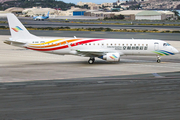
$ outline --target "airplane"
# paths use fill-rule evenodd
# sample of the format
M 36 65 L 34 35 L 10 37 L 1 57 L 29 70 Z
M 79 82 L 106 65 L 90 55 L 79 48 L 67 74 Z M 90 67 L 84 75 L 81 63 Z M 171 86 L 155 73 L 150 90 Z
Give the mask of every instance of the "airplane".
M 41 21 L 40 20 L 44 21 L 44 20 L 49 18 L 49 10 L 46 16 L 36 16 L 32 18 L 36 21 L 37 20 Z
M 7 14 L 7 15 L 11 36 L 9 40 L 5 40 L 4 43 L 11 45 L 20 47 L 32 50 L 43 52 L 60 55 L 74 55 L 78 56 L 89 57 L 88 63 L 91 64 L 95 63 L 95 58 L 99 58 L 105 60 L 109 62 L 119 62 L 122 55 L 133 55 L 140 56 L 138 55 L 147 56 L 156 56 L 157 58 L 157 62 L 159 63 L 161 62 L 160 57 L 161 56 L 175 55 L 175 54 L 180 52 L 175 48 L 166 42 L 161 40 L 151 39 L 119 39 L 115 39 L 93 38 L 78 38 L 74 36 L 75 37 L 69 38 L 42 38 L 34 35 L 30 33 L 29 32 L 18 19 L 14 14 L 10 13 Z

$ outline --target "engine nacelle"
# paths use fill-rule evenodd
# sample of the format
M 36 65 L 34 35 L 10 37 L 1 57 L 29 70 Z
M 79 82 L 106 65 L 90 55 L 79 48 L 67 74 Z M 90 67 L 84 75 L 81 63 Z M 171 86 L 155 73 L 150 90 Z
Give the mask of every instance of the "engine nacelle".
M 107 54 L 101 57 L 101 59 L 112 62 L 115 61 L 120 61 L 120 54 L 118 53 L 107 53 Z

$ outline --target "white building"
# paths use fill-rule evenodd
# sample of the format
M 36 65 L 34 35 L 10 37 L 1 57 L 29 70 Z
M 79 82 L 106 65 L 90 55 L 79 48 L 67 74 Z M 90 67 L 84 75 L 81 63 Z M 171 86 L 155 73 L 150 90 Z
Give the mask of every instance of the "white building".
M 177 19 L 174 12 L 168 11 L 157 11 L 158 13 L 165 14 L 165 19 L 172 20 L 176 20 Z
M 163 19 L 163 14 L 160 13 L 155 11 L 144 11 L 137 13 L 135 16 L 135 20 L 163 20 L 164 18 Z
M 7 16 L 5 15 L 9 12 L 1 11 L 0 12 L 0 18 L 3 18 Z
M 138 10 L 123 10 L 125 11 L 115 12 L 110 12 L 94 11 L 86 11 L 88 12 L 84 14 L 87 16 L 100 17 L 104 17 L 105 19 L 105 17 L 109 18 L 122 14 L 120 15 L 124 15 L 125 19 L 128 20 L 164 20 L 170 17 L 171 18 L 173 19 L 175 15 L 174 14 L 173 12 L 167 11 L 166 12 L 164 11 L 156 12 L 158 11 L 154 11 Z
M 90 6 L 97 5 L 97 4 L 90 2 L 83 2 L 81 1 L 77 3 L 77 5 L 82 6 L 86 5 Z
M 54 9 L 50 8 L 44 8 L 38 7 L 34 7 L 32 8 L 27 8 L 21 12 L 24 13 L 22 14 L 29 16 L 36 16 L 40 15 L 38 16 L 42 15 L 46 15 L 48 12 L 49 10 L 50 12 L 50 16 L 55 15 L 59 14 L 58 13 L 58 11 Z

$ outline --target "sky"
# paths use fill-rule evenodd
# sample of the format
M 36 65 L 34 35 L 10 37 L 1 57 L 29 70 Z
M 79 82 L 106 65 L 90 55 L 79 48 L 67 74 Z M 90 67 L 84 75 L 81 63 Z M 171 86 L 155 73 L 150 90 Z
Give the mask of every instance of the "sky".
M 116 0 L 60 0 L 66 3 L 71 3 L 69 2 L 76 4 L 81 1 L 84 2 L 90 2 L 98 4 L 105 3 L 112 3 L 118 1 Z

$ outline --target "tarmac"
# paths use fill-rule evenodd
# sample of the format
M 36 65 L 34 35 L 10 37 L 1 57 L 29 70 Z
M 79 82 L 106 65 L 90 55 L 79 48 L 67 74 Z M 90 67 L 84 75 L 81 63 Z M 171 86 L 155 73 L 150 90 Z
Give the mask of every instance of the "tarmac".
M 91 65 L 87 63 L 89 58 L 68 55 L 64 56 L 53 55 L 29 50 L 24 49 L 8 45 L 3 43 L 3 40 L 8 39 L 10 35 L 1 35 L 0 38 L 0 106 L 0 119 L 5 120 L 7 119 L 18 120 L 24 119 L 29 120 L 35 119 L 42 120 L 57 120 L 61 119 L 66 120 L 97 120 L 104 119 L 102 120 L 117 119 L 130 120 L 159 119 L 168 120 L 170 119 L 175 120 L 179 120 L 180 116 L 180 69 L 180 54 L 172 56 L 161 57 L 162 63 L 156 63 L 156 56 L 123 56 L 119 63 L 109 63 L 97 58 L 95 63 Z M 173 41 L 173 36 L 172 39 L 169 43 L 180 51 L 180 41 Z
M 105 76 L 126 75 L 145 74 L 150 73 L 171 72 L 180 70 L 180 61 L 177 60 L 180 59 L 180 54 L 174 56 L 170 56 L 162 57 L 162 63 L 157 65 L 156 60 L 156 56 L 151 56 L 147 57 L 141 56 L 122 56 L 120 63 L 111 63 L 104 61 L 100 59 L 96 59 L 95 64 L 91 65 L 87 64 L 89 58 L 69 55 L 62 56 L 50 54 L 43 53 L 29 50 L 8 45 L 3 43 L 2 40 L 8 39 L 9 36 L 1 36 L 0 48 L 0 57 L 1 55 L 0 64 L 1 68 L 0 78 L 0 82 L 11 82 L 28 81 L 30 77 L 32 81 L 33 80 L 38 80 L 61 79 L 79 78 L 90 77 L 100 77 Z M 179 41 L 168 41 L 169 43 L 180 51 Z M 18 74 L 22 72 L 24 74 Z

